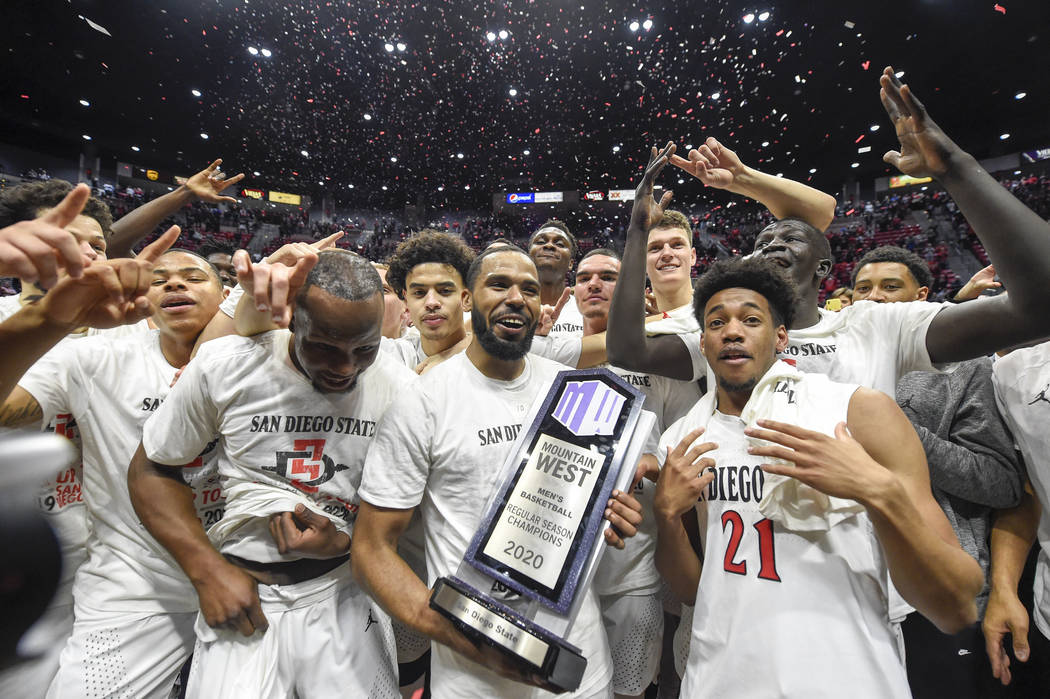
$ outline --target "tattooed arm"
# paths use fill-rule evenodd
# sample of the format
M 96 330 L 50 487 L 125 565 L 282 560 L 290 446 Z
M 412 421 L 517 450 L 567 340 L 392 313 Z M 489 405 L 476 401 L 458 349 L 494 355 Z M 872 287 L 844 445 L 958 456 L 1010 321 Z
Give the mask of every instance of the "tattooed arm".
M 39 427 L 43 415 L 41 407 L 35 398 L 23 388 L 16 386 L 9 397 L 0 407 L 0 426 L 12 428 L 23 427 Z

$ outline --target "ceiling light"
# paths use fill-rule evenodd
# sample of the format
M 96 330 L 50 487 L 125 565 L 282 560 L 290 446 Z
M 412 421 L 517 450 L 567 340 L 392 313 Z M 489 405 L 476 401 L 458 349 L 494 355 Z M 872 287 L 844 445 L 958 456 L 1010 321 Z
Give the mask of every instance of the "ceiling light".
M 646 19 L 642 24 L 642 28 L 646 30 L 647 31 L 651 30 L 653 23 L 651 19 Z
M 1014 97 L 1016 100 L 1020 100 L 1025 98 L 1027 94 L 1027 93 L 1023 91 L 1019 91 L 1021 92 L 1016 93 Z
M 385 43 L 384 45 L 384 49 L 389 53 L 389 52 L 393 52 L 395 48 L 393 44 L 389 43 Z
M 384 191 L 386 191 L 388 190 L 388 186 L 386 185 L 382 185 L 381 189 Z
M 815 174 L 817 171 L 817 169 L 815 168 L 811 168 L 809 171 L 810 174 Z
M 855 162 L 851 164 L 851 168 L 857 168 L 859 167 L 859 163 L 857 162 Z
M 1010 134 L 1008 133 L 1004 133 L 999 136 L 1000 141 L 1001 140 L 1006 140 L 1010 138 Z
M 402 52 L 406 51 L 407 47 L 404 43 L 400 42 L 396 43 L 396 47 L 399 52 Z
M 712 93 L 710 97 L 713 100 L 717 100 L 721 97 L 720 92 L 715 91 L 717 92 Z
M 248 51 L 252 56 L 258 55 L 259 51 L 255 47 L 250 46 L 248 47 Z
M 495 33 L 490 31 L 491 32 L 487 32 L 486 37 L 489 42 L 492 42 L 496 40 L 496 35 Z
M 743 16 L 743 20 L 745 24 L 749 24 L 753 22 L 756 16 L 752 13 L 748 13 Z
M 758 16 L 759 21 L 765 21 L 769 18 L 770 14 L 768 11 L 761 12 Z
M 253 171 L 253 175 L 257 177 L 261 175 L 262 174 L 258 171 Z
M 524 149 L 523 151 L 523 155 L 527 156 L 530 155 L 531 151 L 528 149 Z
M 464 158 L 464 154 L 462 153 L 457 153 L 456 156 L 457 159 L 462 159 Z
M 512 97 L 513 97 L 517 96 L 518 92 L 515 88 L 510 88 L 508 92 L 508 94 Z
M 272 54 L 271 50 L 264 48 L 260 51 L 263 56 L 268 58 L 272 56 Z
M 619 152 L 621 148 L 619 145 L 615 145 L 614 147 L 613 145 L 612 151 L 613 153 L 617 153 Z
M 390 160 L 392 163 L 396 163 L 398 160 L 396 156 L 391 156 Z
M 905 73 L 904 71 L 899 71 L 895 73 L 895 77 L 899 79 L 903 77 Z
M 500 30 L 498 35 L 501 40 L 506 40 L 509 36 L 509 32 L 506 30 Z
M 90 106 L 90 102 L 89 101 L 84 99 L 80 99 L 79 102 L 80 105 L 85 107 L 89 107 Z
M 201 97 L 202 93 L 198 90 L 197 89 L 193 89 L 192 88 L 191 93 L 194 97 Z
M 301 152 L 302 157 L 308 157 L 309 155 L 308 151 L 304 150 L 299 151 Z
M 135 152 L 140 152 L 140 148 L 137 146 L 134 145 L 130 148 Z
M 870 130 L 871 132 L 875 132 L 879 130 L 880 126 L 879 124 L 874 124 L 870 126 Z
M 630 23 L 629 26 L 630 31 L 635 32 L 639 29 L 640 25 L 638 21 L 635 20 Z
M 84 134 L 82 136 L 83 139 L 88 141 L 92 140 L 92 137 L 90 135 Z
M 200 133 L 200 137 L 204 140 L 207 140 L 209 137 L 207 133 Z
M 367 121 L 372 119 L 372 117 L 369 113 L 365 113 L 363 116 L 364 120 L 366 120 Z
M 761 145 L 763 147 L 767 147 L 769 146 L 769 142 L 768 141 L 764 141 Z

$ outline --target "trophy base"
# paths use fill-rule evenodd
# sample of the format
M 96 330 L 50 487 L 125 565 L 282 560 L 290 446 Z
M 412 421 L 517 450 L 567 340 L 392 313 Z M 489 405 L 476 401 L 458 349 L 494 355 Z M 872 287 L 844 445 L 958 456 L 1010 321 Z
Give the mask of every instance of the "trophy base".
M 494 601 L 457 578 L 441 577 L 436 583 L 430 601 L 430 606 L 451 620 L 460 631 L 472 639 L 484 641 L 522 663 L 560 691 L 573 691 L 579 687 L 587 664 L 579 649 L 539 627 L 509 608 Z

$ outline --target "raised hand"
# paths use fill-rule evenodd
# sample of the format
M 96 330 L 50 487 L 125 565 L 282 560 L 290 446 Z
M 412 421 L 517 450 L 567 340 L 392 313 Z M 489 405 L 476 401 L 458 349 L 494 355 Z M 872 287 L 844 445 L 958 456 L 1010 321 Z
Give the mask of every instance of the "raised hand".
M 713 137 L 708 137 L 703 145 L 688 152 L 688 159 L 675 155 L 671 156 L 670 163 L 697 178 L 706 185 L 721 189 L 728 189 L 733 185 L 739 175 L 743 174 L 746 168 L 735 152 L 722 145 Z
M 79 215 L 90 196 L 90 188 L 84 184 L 79 184 L 69 192 L 61 202 L 44 215 L 34 220 L 19 222 L 0 230 L 0 277 L 14 276 L 27 283 L 38 283 L 42 288 L 49 289 L 57 282 L 59 269 L 64 269 L 70 277 L 79 278 L 91 260 L 84 256 L 74 235 L 63 229 Z
M 557 303 L 553 306 L 545 304 L 541 306 L 541 315 L 536 329 L 535 334 L 539 336 L 547 336 L 557 322 L 561 312 L 571 295 L 571 289 L 567 286 L 563 291 Z
M 335 558 L 348 552 L 350 543 L 349 536 L 338 530 L 332 520 L 325 516 L 314 512 L 300 504 L 291 512 L 276 513 L 271 515 L 269 525 L 270 532 L 281 554 L 293 554 L 299 557 L 323 559 Z
M 146 247 L 134 258 L 123 258 L 97 262 L 85 270 L 79 278 L 64 277 L 44 297 L 41 303 L 45 313 L 53 321 L 72 329 L 84 327 L 109 328 L 136 322 L 152 314 L 152 308 L 146 295 L 152 282 L 155 263 L 171 246 L 180 234 L 179 226 L 172 226 L 163 235 Z
M 763 471 L 794 478 L 829 496 L 856 500 L 862 504 L 869 501 L 868 496 L 880 491 L 878 487 L 894 477 L 891 472 L 873 459 L 859 442 L 850 433 L 844 421 L 837 424 L 834 437 L 789 424 L 770 420 L 759 420 L 757 428 L 747 427 L 744 434 L 772 443 L 768 445 L 749 447 L 748 452 L 754 455 L 771 457 L 792 463 L 762 463 Z
M 654 496 L 654 510 L 663 518 L 669 520 L 678 518 L 695 506 L 702 492 L 714 480 L 714 470 L 705 471 L 715 465 L 712 459 L 703 455 L 718 448 L 715 443 L 705 442 L 695 446 L 690 446 L 704 433 L 704 428 L 697 428 L 688 434 L 673 448 L 668 447 L 664 466 L 660 471 Z
M 265 259 L 270 263 L 280 263 L 290 267 L 294 266 L 298 261 L 309 254 L 334 247 L 335 243 L 344 236 L 344 231 L 339 231 L 313 243 L 296 242 L 285 244 Z
M 928 176 L 939 177 L 947 172 L 954 157 L 963 152 L 928 115 L 924 106 L 912 93 L 909 86 L 902 83 L 896 78 L 893 67 L 886 67 L 880 77 L 880 99 L 895 128 L 900 144 L 900 151 L 891 150 L 884 153 L 883 160 L 905 174 L 920 177 Z
M 653 193 L 656 178 L 667 164 L 674 153 L 676 146 L 669 141 L 662 151 L 653 146 L 651 150 L 651 156 L 642 179 L 636 188 L 630 223 L 630 228 L 645 233 L 662 218 L 664 211 L 670 204 L 673 192 L 669 191 L 664 192 L 659 203 L 654 198 Z
M 224 178 L 218 167 L 223 163 L 221 158 L 211 163 L 208 167 L 187 179 L 184 185 L 189 190 L 200 200 L 214 203 L 223 202 L 236 203 L 236 199 L 229 196 L 221 196 L 222 192 L 232 185 L 242 180 L 245 175 L 241 173 L 229 178 Z
M 980 296 L 983 292 L 992 289 L 999 288 L 1003 285 L 995 279 L 996 272 L 993 265 L 988 265 L 974 274 L 971 278 L 957 293 L 953 299 L 957 302 L 961 302 L 971 300 Z

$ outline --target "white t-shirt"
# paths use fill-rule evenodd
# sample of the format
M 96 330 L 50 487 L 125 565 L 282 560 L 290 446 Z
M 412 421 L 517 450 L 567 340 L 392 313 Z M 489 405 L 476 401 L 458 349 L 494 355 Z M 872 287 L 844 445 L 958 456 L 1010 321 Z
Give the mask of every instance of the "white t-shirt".
M 76 571 L 87 557 L 88 521 L 83 502 L 83 462 L 78 459 L 76 463 L 42 480 L 37 491 L 39 511 L 46 516 L 59 541 L 63 559 L 61 580 L 52 601 L 52 606 L 60 604 L 72 604 L 72 586 Z M 79 455 L 81 448 L 79 432 L 76 421 L 70 413 L 53 414 L 45 413 L 41 422 L 43 431 L 56 433 L 71 440 Z M 131 325 L 104 330 L 89 328 L 86 332 L 71 334 L 61 340 L 55 347 L 70 341 L 91 336 L 121 337 L 138 332 L 150 331 L 147 322 L 143 320 Z M 0 297 L 0 323 L 23 308 L 18 295 Z M 56 376 L 55 381 L 62 381 L 61 376 Z
M 288 330 L 275 330 L 252 337 L 227 336 L 207 343 L 185 370 L 168 399 L 144 427 L 143 444 L 147 457 L 161 464 L 177 464 L 217 434 L 226 456 L 219 469 L 227 499 L 224 522 L 210 531 L 218 550 L 260 563 L 294 560 L 302 556 L 280 553 L 268 529 L 269 515 L 290 510 L 304 500 L 350 534 L 359 504 L 357 492 L 366 453 L 377 422 L 394 396 L 416 377 L 381 351 L 372 365 L 360 374 L 354 389 L 344 393 L 321 393 L 290 362 L 288 346 L 292 336 Z
M 820 319 L 814 326 L 790 330 L 788 348 L 778 356 L 804 372 L 825 374 L 834 381 L 856 383 L 894 396 L 898 379 L 910 371 L 936 371 L 930 360 L 926 345 L 926 333 L 934 317 L 949 304 L 920 301 L 889 303 L 861 301 L 836 312 L 819 309 Z
M 399 338 L 393 339 L 385 337 L 381 339 L 380 350 L 389 353 L 394 359 L 414 372 L 416 367 L 428 357 L 421 347 L 420 334 L 416 333 L 406 334 Z
M 676 335 L 684 343 L 691 359 L 693 368 L 692 380 L 696 381 L 706 376 L 707 363 L 700 349 L 701 329 L 690 303 L 662 313 L 662 317 L 648 320 L 645 324 L 645 332 L 647 336 Z
M 556 322 L 549 333 L 550 337 L 566 336 L 575 337 L 582 335 L 583 329 L 583 318 L 578 306 L 576 296 L 572 293 L 561 311 Z
M 1043 636 L 1050 639 L 1050 508 L 1046 507 L 1050 500 L 1050 384 L 1050 343 L 1043 343 L 1034 347 L 1016 350 L 994 362 L 992 375 L 997 404 L 1024 458 L 1030 480 L 1040 502 L 1044 504 L 1040 517 L 1037 534 L 1040 549 L 1037 562 L 1034 589 L 1034 622 Z
M 195 590 L 172 558 L 141 524 L 131 504 L 127 484 L 127 469 L 142 437 L 142 426 L 168 395 L 176 370 L 164 359 L 156 330 L 117 338 L 102 336 L 61 343 L 32 367 L 18 384 L 35 397 L 46 415 L 70 414 L 80 430 L 83 465 L 83 495 L 91 531 L 87 540 L 88 560 L 78 569 L 73 590 L 79 600 L 95 608 L 116 611 L 164 613 L 197 610 Z M 201 467 L 184 469 L 183 476 L 194 487 L 197 506 L 221 510 L 221 495 L 214 493 L 214 460 L 221 457 L 217 449 L 207 449 L 211 438 L 195 453 L 182 462 L 191 463 L 200 454 Z
M 533 355 L 526 355 L 524 372 L 510 382 L 486 378 L 463 352 L 435 368 L 406 389 L 381 420 L 366 462 L 360 496 L 372 505 L 398 509 L 422 508 L 429 586 L 440 576 L 453 575 L 482 519 L 487 501 L 503 464 L 536 397 L 546 393 L 557 372 L 565 367 Z M 432 662 L 432 690 L 435 697 L 537 697 L 550 695 L 504 679 L 468 661 L 443 645 L 435 644 Z M 582 696 L 608 685 L 611 680 L 611 661 L 596 599 L 589 590 L 567 640 L 582 649 L 589 665 L 579 691 Z
M 624 549 L 607 548 L 595 574 L 595 587 L 600 596 L 629 593 L 641 595 L 655 592 L 661 588 L 661 580 L 654 561 L 656 534 L 656 524 L 653 516 L 655 483 L 644 478 L 639 481 L 633 493 L 642 505 L 644 516 L 635 536 L 625 540 Z M 692 381 L 681 381 L 659 376 L 634 372 L 606 365 L 612 371 L 645 395 L 643 408 L 656 414 L 655 433 L 646 452 L 656 453 L 656 442 L 666 429 L 690 410 L 702 396 L 698 382 Z
M 566 368 L 576 369 L 582 350 L 582 334 L 578 335 L 564 333 L 556 336 L 534 336 L 530 349 L 531 353 L 561 364 Z
M 818 534 L 787 531 L 759 512 L 765 473 L 759 467 L 764 458 L 748 454 L 742 419 L 716 412 L 710 418 L 701 441 L 713 441 L 720 446 L 704 456 L 714 459 L 717 477 L 696 505 L 700 536 L 705 554 L 697 593 L 688 664 L 682 681 L 681 696 L 690 698 L 743 696 L 768 697 L 911 697 L 887 611 L 888 570 L 870 519 L 864 511 Z M 831 435 L 837 422 L 845 420 L 854 385 L 836 384 L 814 375 L 796 384 L 804 427 Z M 659 449 L 674 445 L 704 420 L 693 410 L 662 435 Z

